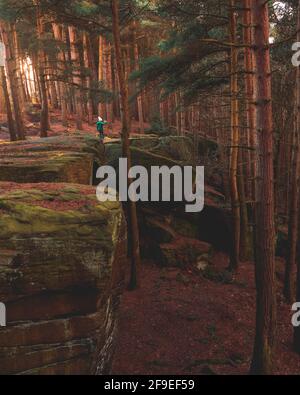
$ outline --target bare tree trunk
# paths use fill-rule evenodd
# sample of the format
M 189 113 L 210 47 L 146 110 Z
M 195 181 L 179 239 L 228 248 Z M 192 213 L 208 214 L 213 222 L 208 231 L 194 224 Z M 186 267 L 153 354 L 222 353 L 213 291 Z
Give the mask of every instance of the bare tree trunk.
M 69 27 L 70 46 L 71 50 L 71 59 L 73 66 L 73 82 L 75 86 L 75 100 L 76 122 L 76 126 L 79 131 L 83 130 L 83 122 L 82 124 L 83 116 L 83 109 L 82 102 L 81 87 L 82 81 L 80 75 L 80 66 L 79 51 L 77 47 L 76 33 L 76 29 L 70 25 Z
M 66 127 L 68 126 L 67 102 L 67 92 L 65 83 L 61 81 L 59 81 L 58 86 L 59 84 L 60 96 L 61 115 L 62 121 L 62 125 Z M 52 26 L 55 40 L 62 44 L 63 40 L 62 30 L 59 24 L 53 23 Z M 58 61 L 59 65 L 59 69 L 63 70 L 65 67 L 65 59 L 62 50 L 60 50 L 57 56 Z
M 175 97 L 176 115 L 176 127 L 177 133 L 179 136 L 183 133 L 182 132 L 181 115 L 179 111 L 180 101 L 180 92 L 176 92 L 178 93 L 175 93 Z
M 28 81 L 25 74 L 24 65 L 24 59 L 21 60 L 20 69 L 21 75 L 24 92 L 25 98 L 25 102 L 30 102 L 31 99 L 30 96 L 28 85 Z
M 244 0 L 244 16 L 243 20 L 244 26 L 244 42 L 246 46 L 245 49 L 245 93 L 246 97 L 247 127 L 247 137 L 249 148 L 256 147 L 257 143 L 255 111 L 254 96 L 253 60 L 253 51 L 251 47 L 253 31 L 251 16 L 251 0 Z M 248 150 L 247 178 L 250 180 L 249 191 L 254 202 L 255 199 L 255 185 L 256 169 L 255 152 Z
M 251 370 L 251 374 L 268 375 L 273 374 L 273 355 L 275 343 L 276 321 L 276 296 L 275 273 L 275 239 L 274 206 L 273 130 L 272 107 L 271 73 L 269 39 L 270 35 L 268 4 L 265 0 L 252 0 L 251 5 L 252 20 L 255 27 L 254 38 L 254 53 L 256 88 L 256 109 L 258 142 L 256 159 L 257 163 L 256 198 L 256 236 L 255 240 L 256 252 L 256 286 L 257 290 L 256 335 Z
M 133 44 L 134 52 L 134 56 L 135 70 L 139 70 L 139 49 L 137 40 L 136 33 L 137 24 L 135 20 L 133 21 L 132 30 Z M 144 125 L 144 115 L 143 110 L 142 95 L 141 93 L 137 95 L 137 101 L 138 113 L 139 125 L 140 133 L 142 133 L 143 134 L 145 130 Z M 136 84 L 136 89 L 138 89 L 138 87 Z
M 46 62 L 46 58 L 41 40 L 44 31 L 43 20 L 41 15 L 39 1 L 37 7 L 37 31 L 39 40 L 38 61 L 38 72 L 40 85 L 41 95 L 41 107 L 40 136 L 43 138 L 47 137 L 47 132 L 50 128 L 49 115 L 49 110 L 48 95 L 46 81 L 45 70 Z
M 50 57 L 46 57 L 46 62 L 47 66 L 46 66 L 49 71 L 48 74 L 49 74 L 46 81 L 47 81 L 47 90 L 50 94 L 51 101 L 50 99 L 50 101 L 52 108 L 57 109 L 59 108 L 59 104 L 57 88 L 55 79 L 57 75 L 56 66 L 49 58 Z
M 111 0 L 113 20 L 113 31 L 117 69 L 119 80 L 123 112 L 122 123 L 122 132 L 123 156 L 128 159 L 128 172 L 131 166 L 131 161 L 130 142 L 129 138 L 130 134 L 130 122 L 129 99 L 128 85 L 125 79 L 125 72 L 122 60 L 122 56 L 120 32 L 119 11 L 119 0 Z M 128 227 L 128 233 L 130 238 L 131 266 L 131 275 L 129 287 L 131 289 L 136 289 L 138 282 L 137 270 L 140 265 L 140 255 L 139 232 L 136 204 L 130 200 L 128 211 L 128 218 L 129 222 Z M 132 183 L 128 176 L 128 186 Z
M 12 112 L 9 94 L 7 84 L 6 78 L 5 71 L 4 67 L 0 67 L 2 84 L 6 108 L 8 125 L 9 132 L 11 141 L 16 141 L 17 137 L 15 131 L 15 127 Z
M 86 78 L 87 94 L 87 103 L 88 121 L 89 125 L 93 125 L 93 105 L 92 100 L 90 95 L 91 83 L 91 77 L 89 74 Z M 83 40 L 84 60 L 84 68 L 89 69 L 90 64 L 89 66 L 88 46 L 88 41 L 87 34 L 85 31 L 83 34 Z
M 240 240 L 240 260 L 243 262 L 247 262 L 251 258 L 252 254 L 251 255 L 252 249 L 250 236 L 249 223 L 248 210 L 246 202 L 246 193 L 244 171 L 243 156 L 241 150 L 239 153 L 239 165 L 238 184 L 238 188 L 240 203 L 240 235 L 241 233 Z
M 106 62 L 105 62 L 107 85 L 108 89 L 111 91 L 113 90 L 112 71 L 112 46 L 110 42 L 107 42 L 106 51 Z M 107 121 L 111 124 L 112 132 L 113 130 L 112 126 L 113 122 L 113 103 L 111 102 L 106 104 L 106 107 Z
M 99 82 L 103 82 L 104 78 L 104 38 L 103 36 L 99 36 L 99 55 L 98 74 L 98 80 Z M 104 107 L 103 103 L 99 103 L 98 108 L 98 114 L 101 116 L 103 116 L 104 112 Z
M 240 203 L 238 187 L 238 170 L 239 144 L 240 140 L 239 133 L 239 112 L 238 89 L 238 49 L 234 46 L 232 46 L 231 53 L 231 117 L 231 146 L 232 144 L 230 163 L 230 179 L 231 199 L 234 240 L 233 250 L 231 254 L 230 266 L 230 270 L 235 271 L 238 269 L 240 256 L 240 240 L 241 222 Z M 235 6 L 235 0 L 230 0 L 230 34 L 232 43 L 236 43 L 237 27 L 237 16 L 234 8 Z
M 17 24 L 13 23 L 11 24 L 12 40 L 14 48 L 14 52 L 16 61 L 15 64 L 16 68 L 15 72 L 16 72 L 17 81 L 16 81 L 20 95 L 20 106 L 22 113 L 23 114 L 25 103 L 26 102 L 25 97 L 25 91 L 22 78 L 21 67 L 20 69 L 21 54 L 20 50 L 18 37 L 16 29 L 16 25 Z
M 12 28 L 10 24 L 5 22 L 0 21 L 0 31 L 3 43 L 4 43 L 6 51 L 6 59 L 7 73 L 11 92 L 14 111 L 16 130 L 17 135 L 19 140 L 25 140 L 25 129 L 21 106 L 20 95 L 19 97 L 18 80 L 16 62 L 15 48 L 13 43 Z

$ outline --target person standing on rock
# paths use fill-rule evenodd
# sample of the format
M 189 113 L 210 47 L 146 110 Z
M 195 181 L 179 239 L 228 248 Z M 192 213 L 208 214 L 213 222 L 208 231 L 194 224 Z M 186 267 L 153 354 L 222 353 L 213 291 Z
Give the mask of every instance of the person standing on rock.
M 104 121 L 99 115 L 98 120 L 96 125 L 97 127 L 97 131 L 99 132 L 100 136 L 100 140 L 103 141 L 105 137 L 104 132 L 104 126 L 108 124 L 108 122 Z

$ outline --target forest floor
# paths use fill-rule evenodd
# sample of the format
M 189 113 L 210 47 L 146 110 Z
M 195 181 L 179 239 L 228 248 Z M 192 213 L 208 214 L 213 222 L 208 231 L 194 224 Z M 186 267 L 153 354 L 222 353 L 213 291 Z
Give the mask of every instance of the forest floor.
M 255 302 L 254 263 L 242 264 L 239 274 L 234 277 L 233 281 L 227 281 L 224 271 L 228 264 L 228 258 L 223 253 L 216 253 L 213 260 L 213 269 L 220 274 L 208 277 L 189 269 L 163 268 L 152 262 L 144 262 L 140 270 L 140 288 L 133 292 L 125 292 L 122 299 L 120 325 L 117 348 L 112 374 L 149 375 L 163 375 L 168 374 L 177 375 L 202 374 L 233 375 L 248 374 L 250 365 L 255 331 Z M 293 330 L 291 322 L 292 315 L 291 306 L 284 304 L 280 293 L 282 285 L 278 284 L 278 341 L 276 353 L 276 375 L 300 374 L 300 357 L 292 351 L 292 342 Z M 278 261 L 278 271 L 283 266 L 281 261 Z
M 76 132 L 76 125 L 75 121 L 71 118 L 69 118 L 68 123 L 68 127 L 63 126 L 60 119 L 60 113 L 57 111 L 51 111 L 51 129 L 48 133 L 49 137 L 61 135 L 67 135 Z M 122 126 L 121 121 L 115 121 L 112 126 L 108 125 L 105 129 L 105 133 L 107 137 L 114 138 L 119 138 L 121 134 Z M 34 138 L 38 138 L 40 133 L 40 127 L 39 123 L 32 123 L 27 120 L 25 124 L 26 129 L 26 133 L 27 139 Z M 6 116 L 2 114 L 0 114 L 0 140 L 9 141 L 9 136 L 7 131 Z M 90 134 L 98 137 L 98 133 L 96 127 L 97 118 L 95 118 L 93 126 L 85 122 L 83 124 L 83 129 L 84 133 Z M 139 126 L 139 122 L 132 120 L 132 135 L 140 135 Z M 150 124 L 146 123 L 144 125 L 145 129 L 149 128 Z M 4 126 L 4 129 L 1 127 Z

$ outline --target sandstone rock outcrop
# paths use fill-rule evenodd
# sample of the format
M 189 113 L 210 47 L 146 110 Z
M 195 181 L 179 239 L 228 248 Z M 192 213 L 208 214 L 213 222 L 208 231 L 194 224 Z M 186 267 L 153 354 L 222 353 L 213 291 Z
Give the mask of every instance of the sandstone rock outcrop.
M 123 284 L 123 274 L 126 257 L 126 233 L 122 209 L 119 203 L 100 203 L 96 200 L 94 187 L 65 184 L 51 184 L 21 185 L 10 183 L 0 183 L 0 300 L 6 304 L 8 327 L 0 329 L 0 374 L 77 374 L 108 373 L 114 349 L 113 339 L 116 328 L 119 297 Z
M 23 183 L 56 182 L 75 183 L 87 185 L 92 184 L 94 163 L 103 164 L 104 156 L 104 148 L 97 139 L 89 135 L 77 133 L 74 133 L 67 136 L 52 137 L 43 139 L 36 139 L 12 143 L 2 143 L 0 146 L 0 181 L 9 181 Z

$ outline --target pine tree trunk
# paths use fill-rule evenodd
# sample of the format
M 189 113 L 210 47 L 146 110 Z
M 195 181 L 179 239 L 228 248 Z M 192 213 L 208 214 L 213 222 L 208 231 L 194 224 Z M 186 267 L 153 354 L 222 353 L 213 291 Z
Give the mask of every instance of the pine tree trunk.
M 48 73 L 50 74 L 47 79 L 47 90 L 50 94 L 51 99 L 50 101 L 52 108 L 57 110 L 59 107 L 58 94 L 55 80 L 57 74 L 56 69 L 56 65 L 53 64 L 48 57 L 46 57 L 47 63 L 47 68 L 49 71 Z
M 173 125 L 173 115 L 172 100 L 172 96 L 171 96 L 167 98 L 169 99 L 167 101 L 168 117 L 168 125 L 170 129 Z
M 103 36 L 99 36 L 99 55 L 98 74 L 98 79 L 99 83 L 104 81 L 104 38 Z M 104 111 L 104 107 L 103 103 L 100 102 L 98 106 L 98 114 L 103 117 Z
M 93 105 L 92 100 L 90 95 L 91 83 L 91 77 L 89 74 L 86 78 L 87 96 L 87 103 L 88 121 L 89 125 L 93 125 Z M 90 64 L 89 66 L 88 46 L 88 39 L 87 34 L 85 31 L 83 34 L 83 39 L 84 59 L 84 68 L 89 69 Z
M 256 255 L 256 284 L 257 292 L 256 333 L 253 357 L 251 368 L 251 374 L 268 375 L 273 374 L 273 355 L 275 342 L 276 322 L 276 296 L 275 273 L 275 235 L 274 212 L 274 185 L 273 152 L 273 130 L 272 107 L 271 76 L 269 36 L 270 38 L 268 3 L 264 0 L 252 0 L 251 5 L 252 20 L 255 27 L 254 38 L 254 53 L 256 88 L 256 109 L 258 142 L 256 159 L 257 163 L 256 198 L 256 235 L 255 239 Z
M 231 50 L 231 69 L 230 67 L 231 75 L 231 146 L 232 144 L 230 163 L 230 185 L 231 195 L 232 217 L 234 240 L 233 247 L 230 259 L 230 270 L 235 271 L 238 269 L 240 256 L 240 241 L 241 237 L 240 233 L 241 227 L 241 222 L 240 203 L 238 187 L 238 171 L 239 143 L 240 139 L 239 134 L 239 112 L 238 89 L 238 50 L 234 45 Z M 230 0 L 230 34 L 232 43 L 236 43 L 237 27 L 237 16 L 234 8 L 235 4 L 235 0 Z
M 11 24 L 0 21 L 0 31 L 3 43 L 4 43 L 6 51 L 6 64 L 7 72 L 12 98 L 14 113 L 16 132 L 18 140 L 25 140 L 25 128 L 22 113 L 20 95 L 19 97 L 18 80 L 16 62 L 15 47 L 14 49 L 12 30 Z
M 251 257 L 252 248 L 250 236 L 249 225 L 248 210 L 246 200 L 246 193 L 244 171 L 244 160 L 241 150 L 239 153 L 239 165 L 238 184 L 238 188 L 240 203 L 240 235 L 241 233 L 240 242 L 240 260 L 243 262 L 247 262 Z
M 67 66 L 69 70 L 73 70 L 72 52 L 69 31 L 69 27 L 63 25 L 62 28 L 62 40 L 66 45 L 66 49 L 63 53 L 64 58 Z M 68 112 L 74 114 L 76 111 L 75 88 L 73 84 L 74 80 L 74 76 L 72 75 L 67 78 L 67 80 L 69 83 L 68 90 L 67 88 L 68 94 L 68 100 L 67 102 Z
M 24 60 L 22 60 L 21 63 L 20 67 L 22 82 L 24 90 L 25 100 L 25 102 L 30 102 L 30 95 L 28 85 L 28 81 L 25 74 L 24 65 Z
M 11 24 L 12 38 L 14 49 L 16 62 L 15 65 L 16 69 L 15 71 L 17 79 L 16 84 L 17 82 L 18 89 L 20 96 L 20 106 L 22 113 L 23 114 L 25 103 L 26 102 L 25 97 L 25 91 L 23 83 L 21 70 L 20 66 L 21 56 L 18 37 L 16 29 L 16 25 L 17 24 L 13 23 Z
M 68 121 L 67 100 L 67 91 L 65 83 L 59 80 L 58 84 L 60 92 L 60 103 L 61 111 L 62 125 L 66 127 L 68 126 Z M 61 43 L 63 42 L 63 38 L 61 26 L 53 22 L 52 26 L 55 40 Z M 65 68 L 65 58 L 63 52 L 60 50 L 57 56 L 59 69 L 64 70 Z
M 8 125 L 9 132 L 11 141 L 16 141 L 17 137 L 15 131 L 15 127 L 12 112 L 9 94 L 7 84 L 6 78 L 5 71 L 4 67 L 0 67 L 1 76 L 2 86 L 6 108 Z
M 134 56 L 134 60 L 135 70 L 139 70 L 139 49 L 136 34 L 137 24 L 135 20 L 134 19 L 132 26 L 132 36 L 133 42 Z M 144 115 L 143 110 L 142 95 L 141 93 L 137 95 L 137 100 L 138 116 L 140 133 L 142 133 L 143 134 L 145 130 L 144 125 Z M 136 85 L 136 90 L 138 90 L 138 85 Z
M 50 129 L 49 112 L 48 94 L 47 89 L 45 71 L 46 61 L 46 57 L 43 49 L 41 41 L 42 37 L 44 31 L 43 20 L 41 16 L 39 3 L 37 9 L 37 34 L 40 41 L 39 43 L 38 58 L 38 71 L 40 87 L 41 99 L 41 111 L 40 132 L 40 136 L 43 138 L 47 137 L 47 131 Z
M 116 61 L 120 87 L 123 112 L 122 123 L 122 134 L 123 156 L 128 159 L 128 172 L 131 166 L 131 157 L 129 135 L 130 137 L 130 122 L 129 99 L 128 84 L 125 78 L 125 71 L 123 66 L 122 57 L 120 32 L 119 11 L 119 0 L 111 0 L 113 20 L 113 30 Z M 128 205 L 128 233 L 130 238 L 131 266 L 131 275 L 129 288 L 133 290 L 137 287 L 138 281 L 137 271 L 140 264 L 140 256 L 139 233 L 136 205 L 134 202 L 130 201 Z M 131 179 L 128 179 L 128 185 L 131 185 Z
M 76 126 L 79 131 L 83 130 L 83 122 L 82 124 L 83 116 L 83 107 L 81 91 L 81 87 L 82 81 L 80 75 L 80 64 L 79 51 L 77 47 L 76 33 L 76 29 L 70 25 L 69 28 L 70 47 L 71 51 L 71 60 L 73 67 L 73 82 L 75 86 L 75 96 Z
M 89 62 L 91 70 L 91 74 L 94 81 L 97 81 L 98 79 L 98 73 L 96 65 L 94 52 L 92 44 L 90 35 L 87 35 L 87 49 Z
M 111 43 L 107 43 L 106 63 L 106 72 L 107 84 L 107 88 L 111 91 L 113 90 L 112 71 L 112 48 Z M 113 119 L 113 106 L 112 102 L 106 104 L 106 108 L 107 120 L 111 125 L 112 127 Z
M 178 93 L 175 93 L 175 98 L 176 116 L 176 127 L 177 133 L 179 136 L 183 133 L 182 132 L 181 115 L 179 111 L 180 101 L 180 92 L 176 92 Z
M 244 10 L 243 17 L 244 31 L 245 55 L 244 59 L 245 65 L 245 88 L 247 120 L 247 141 L 249 148 L 255 148 L 257 144 L 255 112 L 254 95 L 253 61 L 253 51 L 251 47 L 253 31 L 251 16 L 251 0 L 244 0 Z M 249 181 L 249 195 L 246 197 L 252 197 L 253 201 L 255 200 L 255 188 L 256 166 L 255 156 L 254 152 L 249 150 L 248 149 L 247 168 L 247 177 Z

